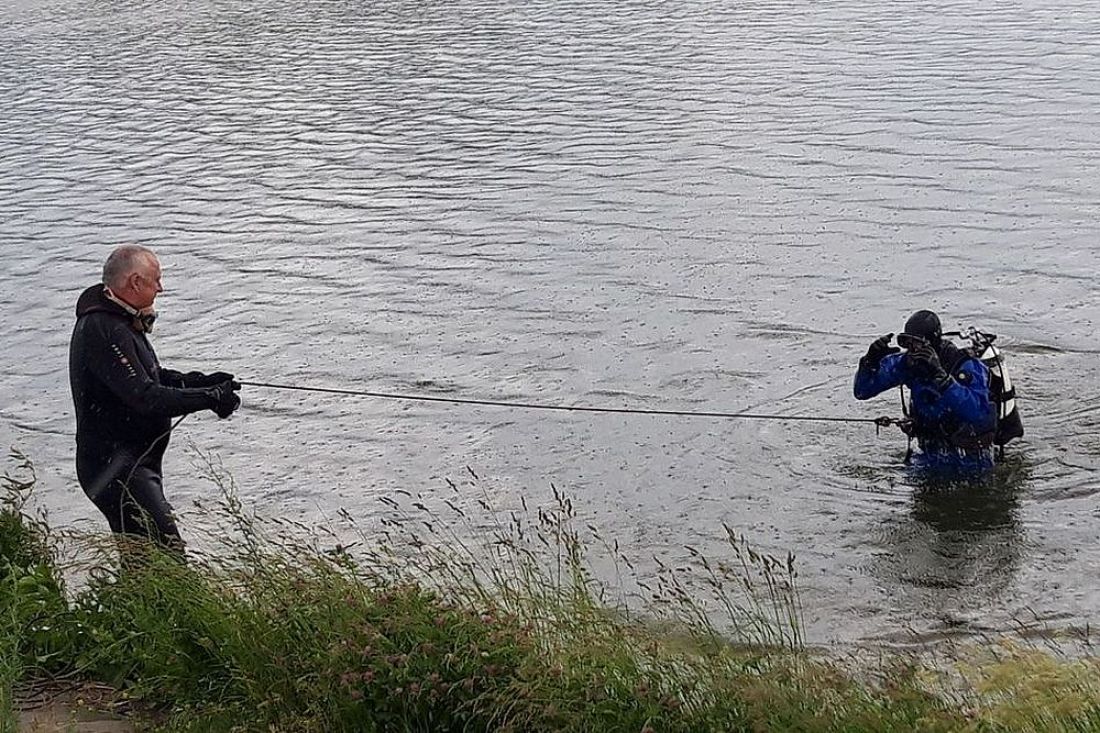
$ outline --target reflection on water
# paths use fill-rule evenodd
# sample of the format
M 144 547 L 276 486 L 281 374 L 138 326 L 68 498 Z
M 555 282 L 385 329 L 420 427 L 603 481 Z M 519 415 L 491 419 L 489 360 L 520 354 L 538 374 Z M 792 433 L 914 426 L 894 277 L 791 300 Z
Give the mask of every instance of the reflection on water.
M 1009 455 L 992 469 L 973 476 L 961 476 L 917 469 L 911 471 L 913 489 L 911 514 L 914 520 L 929 525 L 941 533 L 963 534 L 1001 529 L 1018 523 L 1019 495 L 1026 490 L 1030 471 L 1022 455 Z
M 949 629 L 956 634 L 962 628 L 973 632 L 983 624 L 973 617 L 974 611 L 997 604 L 1001 596 L 1011 590 L 1028 541 L 1020 515 L 1020 497 L 1028 492 L 1029 468 L 1024 459 L 1016 454 L 999 463 L 992 471 L 961 477 L 938 471 L 909 468 L 903 482 L 911 492 L 906 511 L 885 526 L 882 535 L 885 543 L 874 567 L 888 598 L 899 611 L 931 619 L 931 632 L 918 633 L 918 638 L 933 638 Z

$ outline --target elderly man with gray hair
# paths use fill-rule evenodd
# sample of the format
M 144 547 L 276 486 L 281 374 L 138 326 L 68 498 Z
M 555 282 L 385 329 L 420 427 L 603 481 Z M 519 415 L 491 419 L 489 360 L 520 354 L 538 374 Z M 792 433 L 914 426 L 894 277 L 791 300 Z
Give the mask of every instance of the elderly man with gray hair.
M 104 266 L 102 282 L 87 288 L 79 297 L 76 309 L 77 320 L 70 344 L 69 374 L 77 421 L 76 475 L 84 491 L 106 517 L 113 533 L 151 540 L 182 555 L 184 545 L 162 488 L 162 459 L 168 444 L 172 418 L 208 409 L 225 419 L 241 404 L 235 392 L 241 387 L 230 373 L 182 373 L 161 367 L 147 336 L 155 320 L 154 300 L 162 290 L 160 262 L 151 250 L 137 245 L 123 245 L 112 251 Z

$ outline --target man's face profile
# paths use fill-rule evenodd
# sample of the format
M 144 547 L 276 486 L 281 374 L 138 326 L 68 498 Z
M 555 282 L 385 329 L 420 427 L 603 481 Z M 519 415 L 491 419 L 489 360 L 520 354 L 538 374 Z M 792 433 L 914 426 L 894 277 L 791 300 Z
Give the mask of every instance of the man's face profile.
M 139 310 L 152 306 L 158 294 L 163 291 L 161 280 L 161 268 L 159 262 L 155 256 L 149 256 L 140 267 L 130 274 L 129 283 L 133 299 L 130 305 Z

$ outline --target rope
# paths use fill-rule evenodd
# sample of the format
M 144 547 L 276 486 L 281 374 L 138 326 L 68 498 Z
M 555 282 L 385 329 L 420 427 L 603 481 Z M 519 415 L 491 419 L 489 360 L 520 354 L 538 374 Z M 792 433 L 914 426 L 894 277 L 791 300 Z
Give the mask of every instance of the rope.
M 786 415 L 741 412 L 724 412 L 577 406 L 511 401 L 447 397 L 374 391 L 315 387 L 252 381 L 240 381 L 243 386 L 296 391 L 397 400 L 500 407 L 520 409 L 623 414 L 729 419 L 752 419 L 782 421 L 805 421 L 841 423 L 868 423 L 880 428 L 895 424 L 896 420 L 890 417 L 862 418 L 827 416 Z

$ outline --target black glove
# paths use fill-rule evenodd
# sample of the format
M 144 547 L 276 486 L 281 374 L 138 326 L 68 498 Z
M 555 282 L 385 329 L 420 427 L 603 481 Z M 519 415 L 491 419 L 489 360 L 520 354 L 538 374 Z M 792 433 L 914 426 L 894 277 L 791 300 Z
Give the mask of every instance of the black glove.
M 212 386 L 216 386 L 225 381 L 232 381 L 236 386 L 232 389 L 239 390 L 241 385 L 235 381 L 235 376 L 229 373 L 218 371 L 205 376 L 205 380 Z
M 950 385 L 951 377 L 944 371 L 937 354 L 933 347 L 925 341 L 921 340 L 913 345 L 906 353 L 905 362 L 908 369 L 917 379 L 930 383 L 941 391 Z
M 894 334 L 890 333 L 875 340 L 870 346 L 866 354 L 860 361 L 860 365 L 864 367 L 877 368 L 884 357 L 888 355 L 901 352 L 899 348 L 891 346 L 890 343 Z
M 231 379 L 226 379 L 208 390 L 208 394 L 211 402 L 210 407 L 220 418 L 227 418 L 240 406 L 241 402 L 239 396 L 235 394 L 235 390 L 239 390 L 242 385 Z
M 228 380 L 235 380 L 234 375 L 221 371 L 208 374 L 204 374 L 200 372 L 190 372 L 178 376 L 182 377 L 175 386 L 181 386 L 189 388 L 206 388 L 215 387 L 221 383 Z M 162 374 L 166 373 L 165 369 Z

